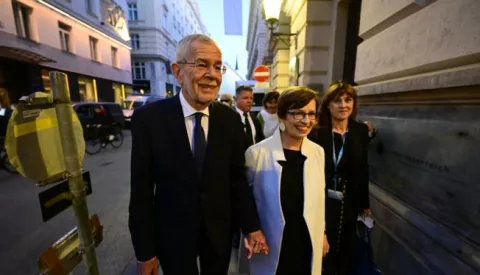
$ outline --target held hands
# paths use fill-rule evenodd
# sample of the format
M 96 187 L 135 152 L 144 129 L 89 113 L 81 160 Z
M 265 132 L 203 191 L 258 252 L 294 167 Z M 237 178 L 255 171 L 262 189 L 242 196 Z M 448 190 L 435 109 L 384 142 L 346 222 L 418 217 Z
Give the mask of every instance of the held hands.
M 249 237 L 244 239 L 245 245 L 248 251 L 248 259 L 252 258 L 253 253 L 257 254 L 259 253 L 263 253 L 268 256 L 269 248 L 266 239 L 262 231 L 260 230 L 259 230 L 249 234 L 248 236 Z
M 158 259 L 155 257 L 153 257 L 153 258 L 144 262 L 138 262 L 137 269 L 137 274 L 140 275 L 156 275 L 158 274 L 159 266 Z

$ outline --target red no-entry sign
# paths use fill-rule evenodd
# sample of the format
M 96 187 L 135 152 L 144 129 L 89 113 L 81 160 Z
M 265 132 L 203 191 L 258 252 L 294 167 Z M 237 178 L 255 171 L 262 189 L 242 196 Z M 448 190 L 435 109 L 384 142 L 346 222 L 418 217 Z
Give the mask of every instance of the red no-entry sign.
M 268 67 L 264 65 L 259 65 L 254 69 L 253 76 L 256 81 L 261 82 L 267 82 L 270 76 L 270 71 Z

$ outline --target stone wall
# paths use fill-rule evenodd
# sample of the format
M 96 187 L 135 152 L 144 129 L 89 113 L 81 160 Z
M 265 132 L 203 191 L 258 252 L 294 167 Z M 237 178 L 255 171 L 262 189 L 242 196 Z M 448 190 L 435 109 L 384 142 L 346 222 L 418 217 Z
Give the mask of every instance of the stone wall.
M 480 45 L 480 1 L 474 0 L 451 1 L 447 0 L 428 1 L 398 0 L 369 0 L 362 3 L 360 35 L 365 40 L 358 46 L 355 80 L 359 85 L 361 120 L 371 120 L 379 130 L 378 136 L 372 141 L 370 151 L 372 209 L 378 222 L 373 237 L 376 261 L 386 274 L 480 274 L 480 264 L 480 171 L 477 167 L 480 160 Z

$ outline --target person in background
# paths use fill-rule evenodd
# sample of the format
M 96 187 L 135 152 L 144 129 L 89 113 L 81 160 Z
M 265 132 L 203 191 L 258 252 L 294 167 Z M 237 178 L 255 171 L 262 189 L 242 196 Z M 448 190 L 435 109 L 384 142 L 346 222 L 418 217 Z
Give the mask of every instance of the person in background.
M 233 96 L 229 93 L 225 93 L 220 96 L 220 102 L 230 107 L 233 107 L 233 103 L 234 101 Z
M 249 86 L 243 85 L 236 88 L 235 105 L 235 109 L 240 116 L 245 127 L 244 127 L 247 140 L 247 148 L 252 145 L 259 142 L 265 138 L 263 132 L 262 128 L 260 124 L 256 118 L 252 117 L 250 112 L 252 108 L 253 104 L 253 89 Z
M 317 113 L 317 93 L 306 87 L 290 87 L 281 94 L 278 101 L 278 115 L 280 122 L 279 127 L 272 136 L 250 147 L 246 153 L 246 157 L 248 181 L 252 187 L 258 210 L 261 227 L 265 234 L 269 245 L 269 254 L 256 254 L 251 258 L 250 275 L 314 275 L 321 274 L 322 268 L 322 259 L 329 250 L 328 242 L 325 233 L 325 198 L 324 151 L 320 146 L 309 140 L 307 136 L 316 123 Z
M 358 108 L 356 90 L 349 84 L 342 82 L 334 82 L 329 88 L 322 100 L 319 117 L 318 126 L 311 134 L 311 138 L 325 149 L 326 197 L 326 233 L 330 246 L 330 250 L 324 262 L 324 274 L 328 275 L 339 274 L 349 274 L 356 242 L 356 227 L 358 215 L 371 215 L 369 203 L 369 175 L 367 153 L 367 149 L 370 137 L 368 126 L 364 123 L 355 121 Z
M 215 101 L 222 81 L 223 68 L 221 51 L 215 42 L 207 35 L 195 34 L 184 37 L 178 44 L 175 62 L 171 68 L 182 89 L 178 95 L 146 105 L 134 111 L 131 124 L 132 139 L 131 162 L 131 190 L 129 210 L 129 227 L 140 275 L 157 275 L 160 264 L 164 275 L 199 275 L 198 262 L 201 275 L 218 274 L 227 275 L 229 266 L 234 219 L 238 223 L 256 253 L 269 248 L 260 227 L 255 202 L 245 174 L 245 142 L 244 127 L 238 115 L 230 108 Z
M 280 95 L 278 91 L 272 91 L 266 93 L 263 99 L 263 104 L 264 108 L 257 114 L 257 119 L 262 127 L 263 131 L 265 137 L 270 137 L 277 129 L 279 124 L 279 120 L 277 114 L 277 105 L 278 99 Z

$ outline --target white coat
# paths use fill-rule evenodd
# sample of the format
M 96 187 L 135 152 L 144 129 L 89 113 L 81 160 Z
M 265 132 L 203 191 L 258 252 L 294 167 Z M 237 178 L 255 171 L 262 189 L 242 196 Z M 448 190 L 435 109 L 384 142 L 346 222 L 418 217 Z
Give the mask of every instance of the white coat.
M 282 167 L 277 161 L 286 161 L 284 153 L 279 129 L 272 136 L 250 147 L 246 153 L 246 160 L 249 184 L 252 186 L 261 226 L 271 251 L 268 255 L 260 254 L 254 254 L 250 262 L 250 269 L 251 275 L 275 275 L 279 259 L 282 239 L 285 223 L 280 198 Z M 322 271 L 323 245 L 325 226 L 325 185 L 324 162 L 324 149 L 305 137 L 301 147 L 301 152 L 306 158 L 304 165 L 304 210 L 303 215 L 309 231 L 313 249 L 312 268 L 311 274 L 320 275 Z

